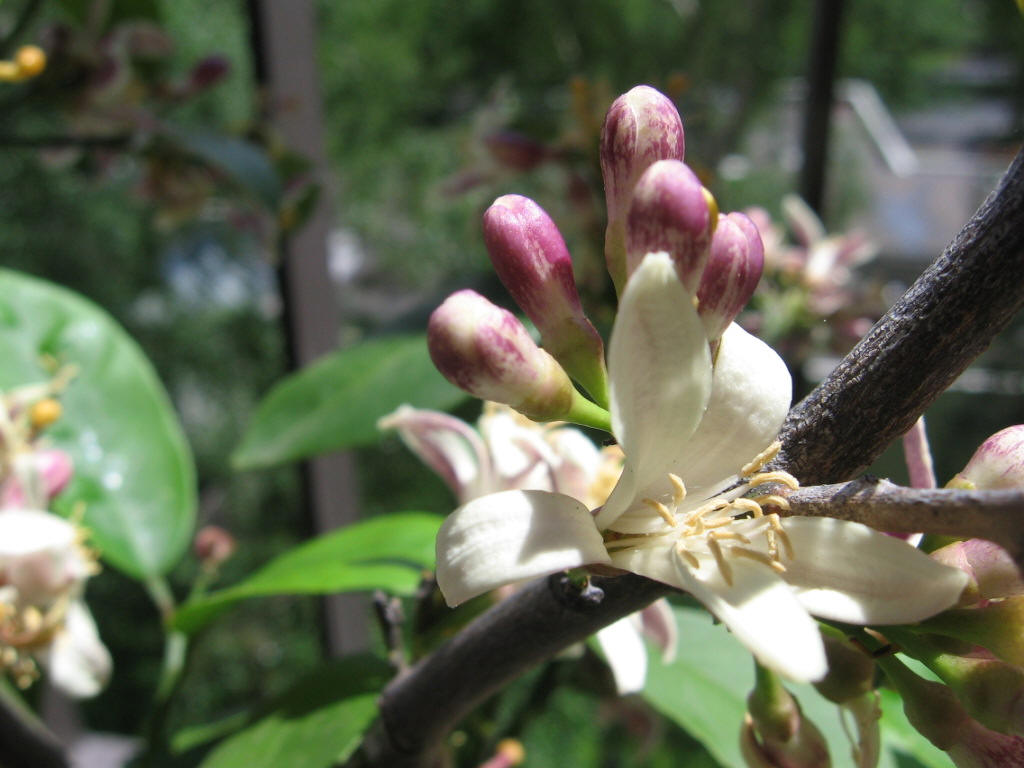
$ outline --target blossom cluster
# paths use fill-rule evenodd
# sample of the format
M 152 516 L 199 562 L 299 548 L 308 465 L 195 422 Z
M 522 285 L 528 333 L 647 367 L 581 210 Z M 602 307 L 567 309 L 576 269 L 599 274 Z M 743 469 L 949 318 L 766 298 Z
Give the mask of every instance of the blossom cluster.
M 504 403 L 537 421 L 565 420 L 610 430 L 624 454 L 622 473 L 604 500 L 584 499 L 558 489 L 507 489 L 468 500 L 447 519 L 437 539 L 438 584 L 452 606 L 501 585 L 565 569 L 601 565 L 638 573 L 680 588 L 696 597 L 743 642 L 762 665 L 794 680 L 822 680 L 828 669 L 825 647 L 814 616 L 857 625 L 899 624 L 923 620 L 955 604 L 968 581 L 962 570 L 944 566 L 904 542 L 858 524 L 825 518 L 785 516 L 786 499 L 774 494 L 749 497 L 751 491 L 770 484 L 797 485 L 787 473 L 760 471 L 778 449 L 775 439 L 791 402 L 791 381 L 785 365 L 773 350 L 732 322 L 754 290 L 763 268 L 763 244 L 755 225 L 741 213 L 719 214 L 716 202 L 685 163 L 683 122 L 670 100 L 650 87 L 638 86 L 612 103 L 602 131 L 601 160 L 608 211 L 605 257 L 620 303 L 607 346 L 580 306 L 568 251 L 555 223 L 534 201 L 513 194 L 498 199 L 484 216 L 485 242 L 499 278 L 540 334 L 539 346 L 517 317 L 469 290 L 455 293 L 431 316 L 427 339 L 435 364 L 448 379 L 478 397 Z
M 16 388 L 0 393 L 0 667 L 22 688 L 38 677 L 40 664 L 45 668 L 53 684 L 74 697 L 93 696 L 103 688 L 111 672 L 111 658 L 100 637 L 83 595 L 87 579 L 99 571 L 96 554 L 86 544 L 86 532 L 75 522 L 48 511 L 51 501 L 63 490 L 74 474 L 71 459 L 64 451 L 47 446 L 44 430 L 62 416 L 58 395 L 68 379 L 66 370 L 50 381 Z

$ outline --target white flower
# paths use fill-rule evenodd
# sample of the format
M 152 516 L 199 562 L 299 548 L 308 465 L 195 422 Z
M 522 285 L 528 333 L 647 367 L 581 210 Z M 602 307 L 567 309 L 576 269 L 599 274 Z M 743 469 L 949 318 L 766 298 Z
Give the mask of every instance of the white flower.
M 100 640 L 93 620 L 82 598 L 84 582 L 97 571 L 94 556 L 82 545 L 80 529 L 63 518 L 45 511 L 21 509 L 8 509 L 0 512 L 0 668 L 7 670 L 20 685 L 27 685 L 36 675 L 35 659 L 47 667 L 53 683 L 71 695 L 81 697 L 94 695 L 100 691 L 109 677 L 111 666 L 109 653 Z
M 626 456 L 623 474 L 604 506 L 593 514 L 578 500 L 559 493 L 509 490 L 471 501 L 454 512 L 443 525 L 437 539 L 438 583 L 451 606 L 506 583 L 588 564 L 610 564 L 684 589 L 705 604 L 764 664 L 795 680 L 817 680 L 827 671 L 818 627 L 810 615 L 861 625 L 915 622 L 954 605 L 967 581 L 962 572 L 939 565 L 904 542 L 857 524 L 826 518 L 765 516 L 759 505 L 740 496 L 753 484 L 769 479 L 792 480 L 784 475 L 752 477 L 764 462 L 790 405 L 791 382 L 784 364 L 771 349 L 733 324 L 712 353 L 691 296 L 678 280 L 667 254 L 649 254 L 627 282 L 608 349 L 613 431 Z
M 396 429 L 405 444 L 446 481 L 460 502 L 507 490 L 535 490 L 554 491 L 581 500 L 587 507 L 601 505 L 618 478 L 622 467 L 622 452 L 614 445 L 600 451 L 580 429 L 562 425 L 539 426 L 508 406 L 487 402 L 476 428 L 446 413 L 403 406 L 379 421 L 382 429 Z M 664 660 L 673 658 L 675 650 L 675 624 L 666 601 L 658 602 L 599 631 L 596 637 L 610 667 L 620 695 L 643 690 L 648 659 L 641 634 L 652 638 L 661 649 Z M 585 530 L 593 530 L 588 521 Z

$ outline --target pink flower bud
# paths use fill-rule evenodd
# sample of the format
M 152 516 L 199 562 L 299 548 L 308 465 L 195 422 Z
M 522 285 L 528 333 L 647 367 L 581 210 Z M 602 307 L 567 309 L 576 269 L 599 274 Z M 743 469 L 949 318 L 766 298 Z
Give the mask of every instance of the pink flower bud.
M 982 443 L 963 470 L 954 477 L 947 487 L 953 488 L 989 490 L 1024 488 L 1024 425 L 1015 425 L 997 432 Z
M 995 543 L 982 539 L 972 539 L 954 542 L 931 553 L 931 557 L 943 564 L 958 568 L 967 573 L 973 579 L 973 589 L 969 588 L 972 593 L 976 589 L 975 596 L 982 600 L 987 600 L 1024 595 L 1024 583 L 1017 565 L 1007 551 Z
M 607 376 L 604 365 L 603 343 L 599 334 L 583 313 L 574 279 L 571 258 L 557 226 L 541 207 L 530 199 L 519 195 L 507 195 L 497 199 L 484 215 L 484 238 L 494 267 L 505 287 L 538 329 L 545 348 L 600 402 L 607 403 Z
M 214 54 L 203 58 L 192 67 L 188 80 L 188 91 L 192 93 L 198 92 L 211 87 L 227 76 L 231 68 L 231 61 L 222 55 Z
M 517 318 L 471 290 L 462 290 L 453 294 L 431 315 L 427 330 L 429 351 L 435 366 L 450 382 L 479 398 L 507 404 L 534 420 L 545 421 L 564 417 L 572 407 L 574 390 L 567 374 L 551 355 L 539 348 Z
M 15 461 L 15 472 L 4 484 L 0 493 L 0 504 L 5 508 L 38 507 L 44 506 L 65 488 L 73 475 L 73 462 L 66 452 L 55 449 L 47 449 L 21 455 Z M 25 493 L 25 485 L 29 486 L 29 494 Z
M 637 86 L 614 101 L 607 114 L 601 132 L 600 161 L 605 187 L 608 221 L 605 249 L 608 269 L 617 288 L 621 293 L 626 281 L 625 219 L 634 186 L 645 170 L 654 162 L 665 159 L 683 160 L 685 147 L 682 119 L 670 99 L 649 86 Z
M 215 568 L 232 556 L 237 546 L 236 540 L 229 531 L 219 526 L 207 525 L 198 530 L 193 541 L 193 548 L 197 557 L 205 567 Z
M 704 323 L 710 341 L 717 340 L 750 299 L 760 279 L 764 263 L 764 251 L 760 236 L 753 222 L 745 214 L 735 212 L 719 217 L 711 244 L 709 258 L 703 273 L 697 295 L 699 300 L 698 311 Z
M 681 281 L 690 293 L 696 293 L 708 256 L 715 216 L 709 204 L 709 197 L 696 176 L 685 164 L 677 160 L 661 160 L 649 166 L 636 183 L 627 216 L 626 233 L 626 272 L 628 278 L 648 253 L 663 251 L 671 256 Z

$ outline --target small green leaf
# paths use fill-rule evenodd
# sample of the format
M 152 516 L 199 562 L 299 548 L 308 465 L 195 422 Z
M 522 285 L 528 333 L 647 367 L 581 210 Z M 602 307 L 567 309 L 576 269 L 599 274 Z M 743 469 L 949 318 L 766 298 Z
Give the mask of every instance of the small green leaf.
M 189 542 L 193 529 L 196 504 L 195 472 L 192 456 L 172 407 L 152 367 L 140 348 L 108 314 L 87 300 L 58 286 L 8 270 L 0 270 L 0 385 L 0 390 L 47 380 L 51 375 L 40 365 L 43 355 L 53 356 L 61 365 L 74 365 L 79 371 L 62 396 L 63 416 L 45 432 L 48 440 L 71 455 L 76 469 L 72 482 L 57 499 L 57 510 L 67 515 L 79 501 L 85 504 L 84 522 L 104 559 L 134 578 L 145 579 L 167 572 L 179 559 Z
M 378 589 L 402 595 L 411 595 L 420 583 L 422 570 L 432 568 L 434 563 L 434 541 L 443 518 L 425 513 L 408 512 L 382 516 L 322 535 L 280 555 L 243 582 L 187 603 L 180 608 L 173 620 L 174 627 L 185 632 L 194 632 L 235 602 L 252 597 L 291 594 L 319 594 Z
M 271 210 L 277 210 L 281 197 L 281 182 L 265 151 L 257 145 L 233 136 L 164 123 L 161 127 L 162 134 L 213 168 L 217 169 L 256 198 Z
M 377 420 L 404 403 L 423 408 L 446 409 L 466 396 L 447 382 L 435 369 L 430 359 L 423 335 L 374 340 L 330 354 L 277 384 L 259 405 L 238 449 L 233 456 L 233 464 L 240 469 L 263 468 L 344 448 L 375 442 L 378 438 Z
M 200 766 L 208 768 L 325 768 L 344 761 L 351 756 L 378 713 L 376 702 L 380 691 L 391 676 L 391 671 L 384 661 L 365 653 L 329 663 L 312 672 L 254 716 L 252 725 L 225 740 L 210 753 Z

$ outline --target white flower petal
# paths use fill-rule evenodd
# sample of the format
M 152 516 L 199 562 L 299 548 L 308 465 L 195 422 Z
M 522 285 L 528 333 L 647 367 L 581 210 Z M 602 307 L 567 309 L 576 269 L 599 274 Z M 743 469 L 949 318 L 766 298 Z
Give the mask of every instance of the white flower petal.
M 792 392 L 791 378 L 783 361 L 771 348 L 733 323 L 723 333 L 713 372 L 712 389 L 706 412 L 692 437 L 680 447 L 672 464 L 648 486 L 637 488 L 636 495 L 640 497 L 661 498 L 672 493 L 666 474 L 672 471 L 684 480 L 688 498 L 694 507 L 735 482 L 740 468 L 773 442 L 789 410 Z M 622 533 L 648 533 L 662 528 L 661 521 L 644 506 L 635 506 L 622 515 L 610 528 Z
M 675 660 L 678 642 L 678 626 L 670 604 L 666 599 L 661 598 L 639 612 L 642 624 L 643 635 L 650 639 L 661 649 L 663 663 L 668 664 Z
M 631 614 L 598 631 L 595 636 L 600 646 L 614 678 L 618 695 L 625 695 L 642 691 L 645 687 L 647 667 L 647 653 L 639 631 Z
M 478 433 L 469 425 L 457 418 L 445 413 L 404 405 L 378 421 L 378 429 L 396 429 L 404 444 L 442 478 L 461 502 L 490 491 L 490 464 L 486 446 Z
M 667 253 L 647 254 L 627 283 L 610 340 L 608 353 L 613 431 L 627 458 L 622 479 L 598 515 L 598 526 L 605 529 L 634 501 L 634 489 L 645 487 L 672 466 L 702 417 L 711 392 L 711 360 L 702 324 L 693 305 L 693 297 L 683 288 Z
M 723 333 L 713 371 L 712 394 L 705 414 L 686 449 L 679 457 L 673 471 L 683 477 L 692 496 L 706 498 L 733 481 L 740 468 L 774 441 L 788 412 L 792 397 L 792 381 L 785 363 L 771 347 L 733 323 Z
M 544 439 L 543 429 L 532 422 L 526 422 L 525 418 L 510 408 L 503 406 L 493 407 L 489 406 L 479 420 L 478 425 L 487 445 L 496 476 L 491 491 L 526 488 L 540 490 L 553 490 L 550 474 L 557 457 Z
M 45 511 L 24 509 L 9 509 L 0 512 L 0 559 L 20 557 L 48 550 L 63 550 L 72 547 L 76 539 L 75 526 L 57 515 Z
M 821 680 L 827 670 L 823 644 L 816 624 L 797 600 L 792 591 L 771 569 L 754 562 L 734 557 L 728 560 L 732 573 L 733 585 L 727 584 L 710 555 L 698 555 L 702 567 L 693 570 L 676 556 L 671 545 L 613 553 L 612 561 L 615 566 L 673 585 L 690 593 L 727 626 L 761 663 L 795 681 Z
M 609 563 L 609 558 L 589 510 L 579 501 L 568 496 L 540 491 L 505 491 L 472 501 L 453 512 L 441 527 L 436 542 L 438 584 L 448 604 L 453 606 L 502 585 L 592 563 Z
M 103 689 L 110 677 L 112 662 L 110 655 L 100 638 L 94 621 L 87 607 L 79 600 L 69 605 L 65 618 L 65 626 L 55 635 L 52 645 L 42 656 L 42 661 L 46 665 L 53 684 L 71 696 L 81 698 L 94 696 Z
M 784 519 L 783 526 L 791 541 L 796 558 L 783 560 L 787 570 L 783 577 L 794 589 L 794 593 L 808 611 L 819 617 L 856 624 L 880 624 L 911 623 L 925 619 L 954 605 L 968 582 L 967 574 L 957 569 L 942 565 L 905 542 L 876 531 L 862 524 L 834 519 L 797 516 Z
M 760 663 L 796 682 L 808 682 L 822 679 L 827 671 L 827 661 L 818 626 L 797 599 L 790 587 L 769 568 L 758 563 L 731 557 L 732 584 L 727 584 L 711 558 L 704 558 L 700 569 L 692 570 L 683 564 L 679 566 L 681 580 L 689 582 L 685 589 L 704 604 L 754 655 Z
M 594 481 L 602 467 L 604 459 L 600 451 L 589 438 L 576 428 L 564 427 L 551 430 L 545 434 L 545 438 L 557 457 L 557 463 L 554 469 L 554 490 L 581 500 L 586 501 Z

